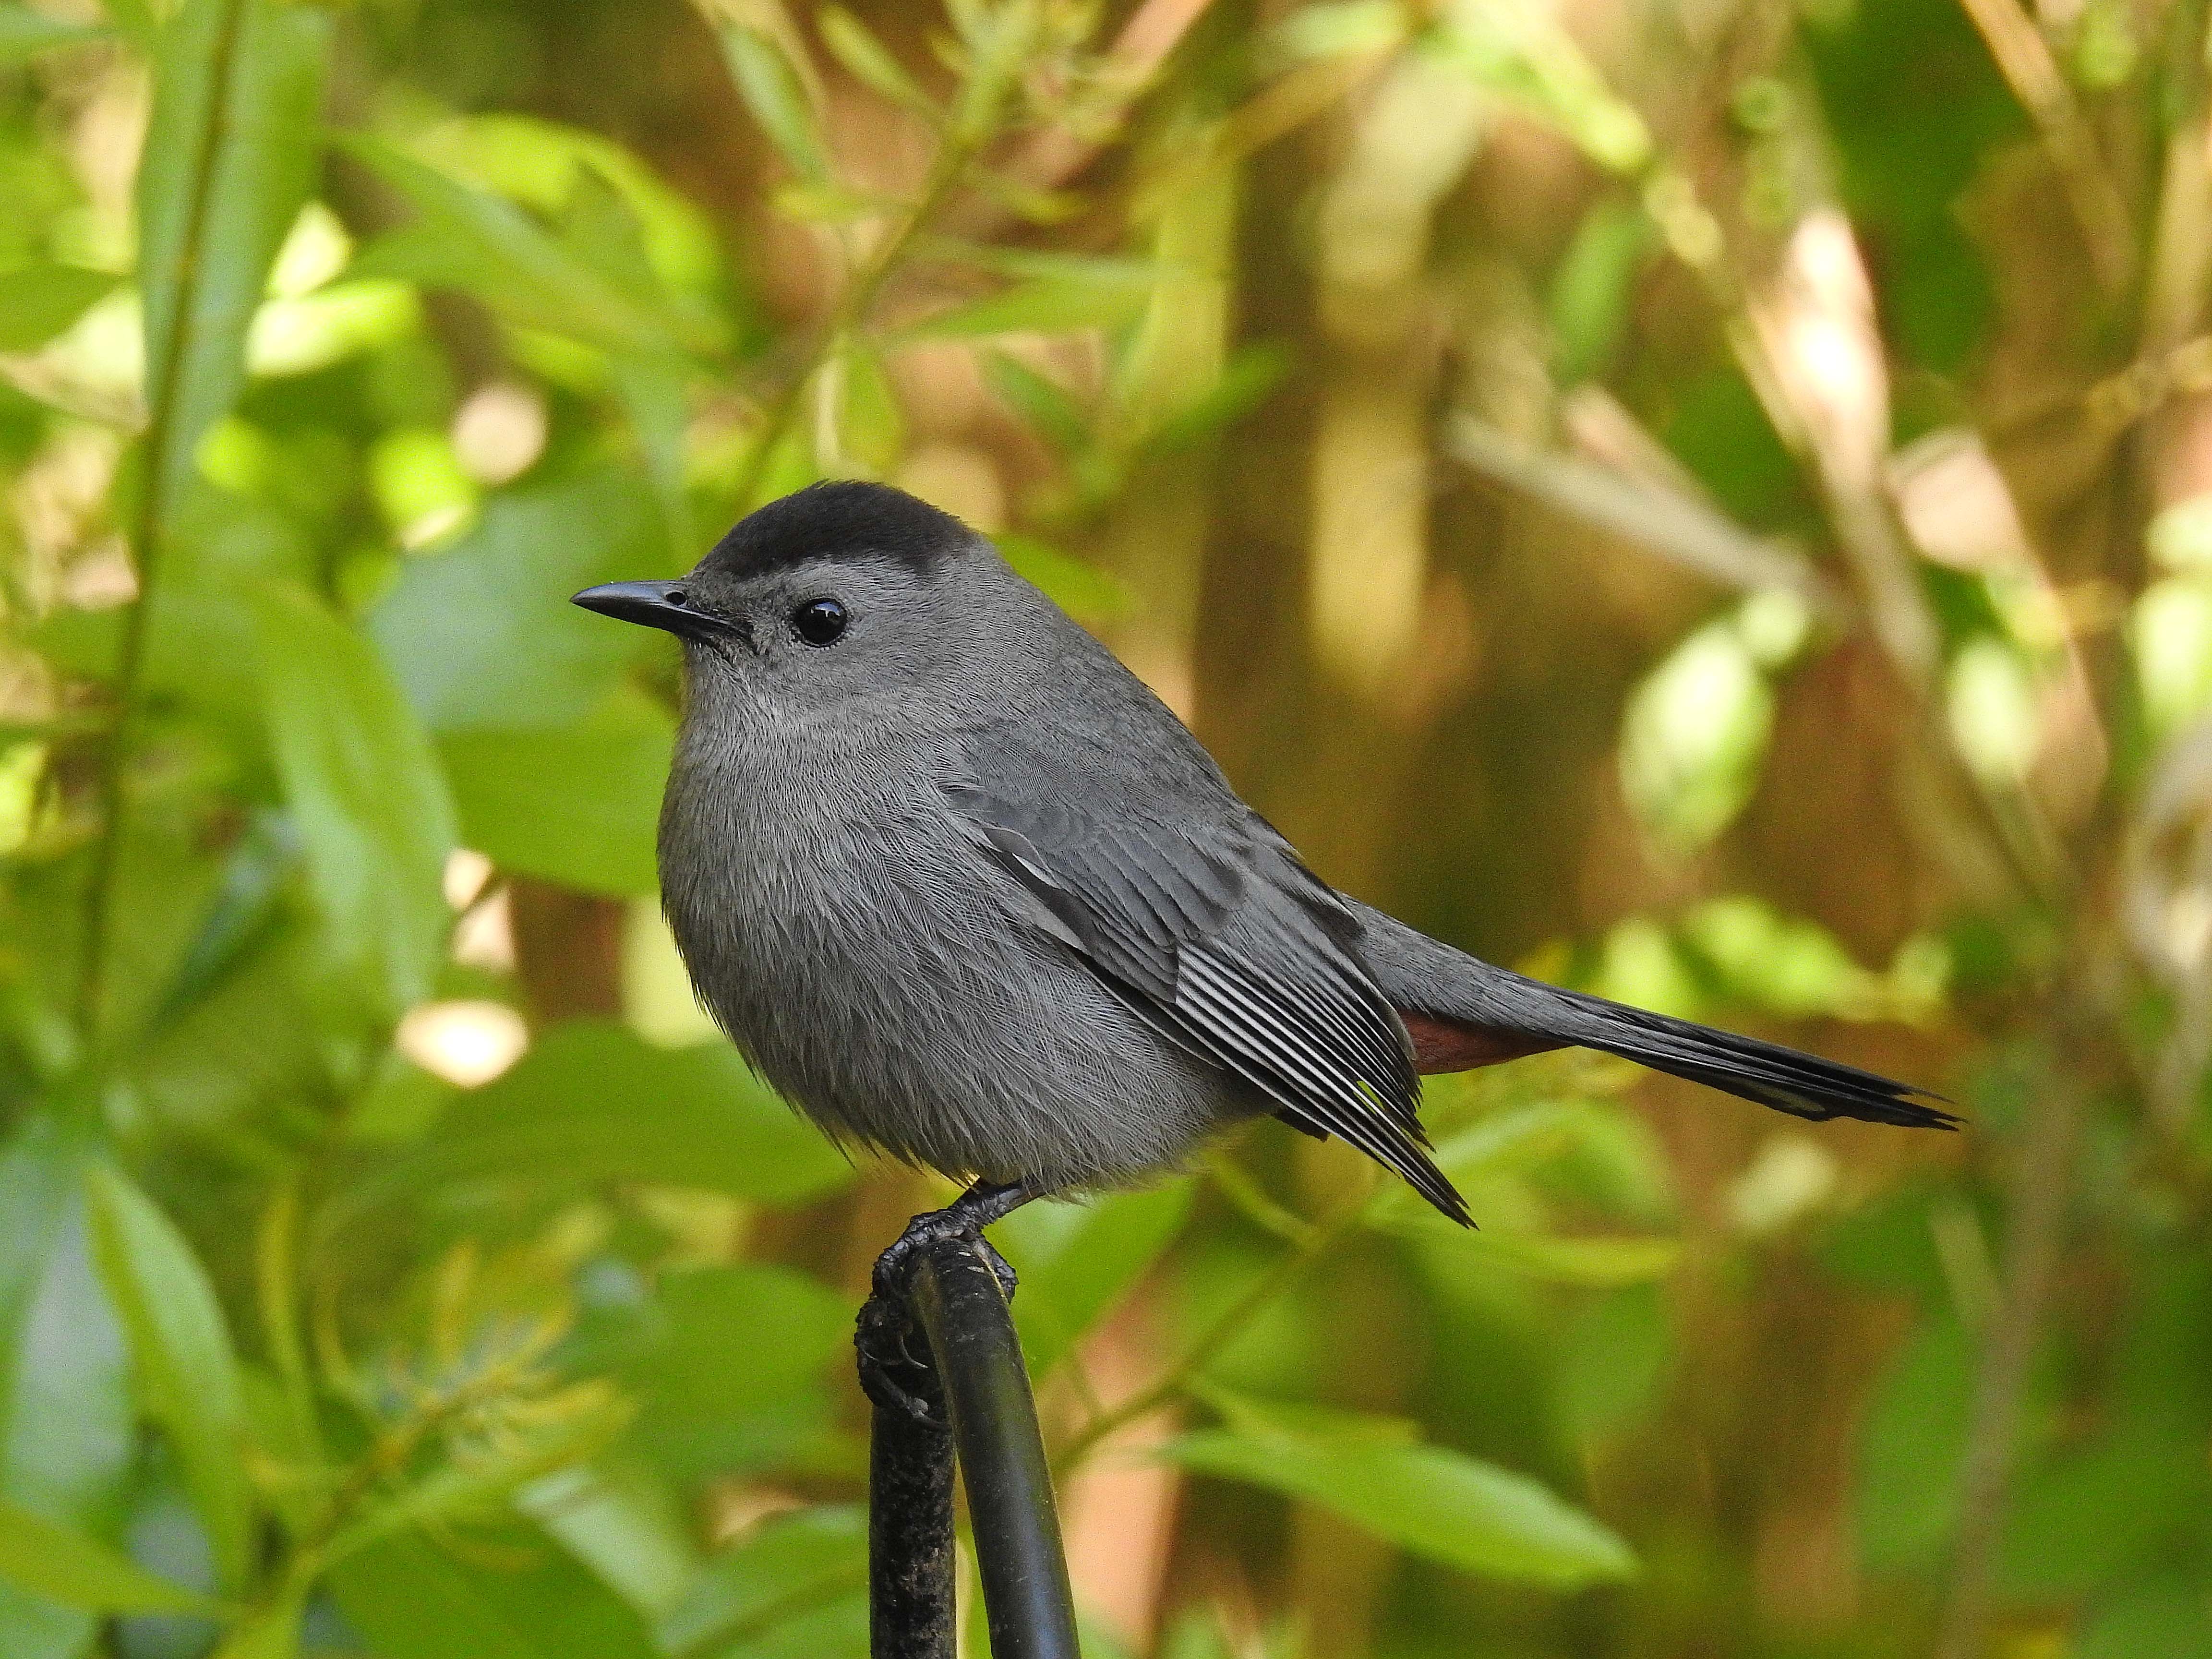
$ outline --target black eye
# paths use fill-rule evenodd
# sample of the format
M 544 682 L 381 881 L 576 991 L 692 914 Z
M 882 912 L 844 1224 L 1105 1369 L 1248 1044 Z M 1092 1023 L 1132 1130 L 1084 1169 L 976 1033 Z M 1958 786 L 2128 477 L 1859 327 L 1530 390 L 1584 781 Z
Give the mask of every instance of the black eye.
M 811 646 L 825 647 L 834 643 L 846 629 L 849 619 L 845 608 L 835 599 L 823 598 L 811 600 L 799 605 L 791 614 L 792 625 L 801 639 Z

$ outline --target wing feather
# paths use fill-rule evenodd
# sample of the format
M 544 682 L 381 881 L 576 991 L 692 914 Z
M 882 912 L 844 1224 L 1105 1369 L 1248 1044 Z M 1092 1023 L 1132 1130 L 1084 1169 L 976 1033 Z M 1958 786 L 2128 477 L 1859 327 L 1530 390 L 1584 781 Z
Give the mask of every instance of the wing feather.
M 1419 1084 L 1411 1043 L 1395 1011 L 1351 948 L 1360 926 L 1339 897 L 1305 870 L 1280 837 L 1224 791 L 1181 824 L 1133 817 L 1106 823 L 1079 815 L 1068 803 L 1097 780 L 1026 744 L 1019 755 L 994 742 L 993 780 L 963 780 L 947 790 L 948 802 L 975 843 L 1014 878 L 1048 934 L 1068 946 L 1149 1024 L 1183 1048 L 1236 1075 L 1276 1104 L 1280 1116 L 1307 1133 L 1335 1135 L 1399 1174 L 1448 1217 L 1471 1224 L 1462 1200 L 1428 1157 L 1417 1115 Z M 1188 824 L 1221 821 L 1220 803 L 1232 809 L 1229 825 L 1202 831 Z

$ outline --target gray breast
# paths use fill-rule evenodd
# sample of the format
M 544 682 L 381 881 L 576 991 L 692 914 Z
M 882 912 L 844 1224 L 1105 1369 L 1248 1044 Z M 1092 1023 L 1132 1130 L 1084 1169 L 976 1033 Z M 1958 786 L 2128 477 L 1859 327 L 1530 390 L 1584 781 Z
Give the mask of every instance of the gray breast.
M 691 752 L 672 782 L 661 826 L 665 902 L 679 946 L 708 1006 L 757 1069 L 829 1133 L 961 1178 L 1033 1179 L 1054 1187 L 1114 1184 L 1179 1162 L 1214 1128 L 1257 1107 L 1224 1073 L 1163 1040 L 1093 974 L 1028 918 L 1034 908 L 953 823 L 923 756 L 889 747 L 812 757 L 804 769 L 769 754 Z

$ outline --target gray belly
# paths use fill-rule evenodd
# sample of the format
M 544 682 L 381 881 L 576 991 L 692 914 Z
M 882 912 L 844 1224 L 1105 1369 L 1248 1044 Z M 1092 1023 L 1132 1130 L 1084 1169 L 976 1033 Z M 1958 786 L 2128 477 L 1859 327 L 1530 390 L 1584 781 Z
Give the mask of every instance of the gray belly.
M 1161 1038 L 1070 952 L 1022 921 L 1000 875 L 932 823 L 878 820 L 866 833 L 818 835 L 779 862 L 724 842 L 719 861 L 684 861 L 713 873 L 668 895 L 672 927 L 707 1004 L 757 1070 L 829 1133 L 959 1178 L 1026 1179 L 1054 1188 L 1115 1185 L 1180 1163 L 1215 1129 L 1265 1108 L 1229 1075 Z

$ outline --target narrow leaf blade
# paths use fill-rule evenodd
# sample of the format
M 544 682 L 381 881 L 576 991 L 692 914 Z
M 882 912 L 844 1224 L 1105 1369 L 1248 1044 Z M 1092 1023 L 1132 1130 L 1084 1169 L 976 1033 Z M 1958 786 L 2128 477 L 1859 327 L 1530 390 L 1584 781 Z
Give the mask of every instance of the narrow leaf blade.
M 244 1584 L 252 1567 L 252 1503 L 243 1462 L 244 1420 L 237 1364 L 222 1311 L 208 1279 L 188 1244 L 157 1205 L 115 1166 L 100 1162 L 86 1171 L 86 1191 L 96 1261 L 128 1333 L 143 1411 L 166 1431 L 181 1464 L 185 1484 L 210 1537 L 221 1583 L 234 1589 Z
M 49 1600 L 94 1613 L 211 1614 L 212 1605 L 195 1593 L 144 1571 L 122 1554 L 76 1530 L 46 1520 L 4 1497 L 0 1497 L 0 1578 Z

